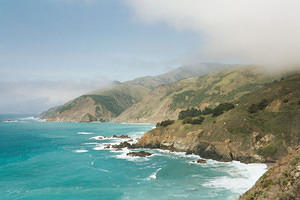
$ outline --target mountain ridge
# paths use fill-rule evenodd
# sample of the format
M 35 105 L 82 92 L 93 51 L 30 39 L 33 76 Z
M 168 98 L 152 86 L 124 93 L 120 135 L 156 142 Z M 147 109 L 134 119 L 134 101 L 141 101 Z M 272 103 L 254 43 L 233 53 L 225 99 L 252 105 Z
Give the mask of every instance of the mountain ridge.
M 145 96 L 154 88 L 160 85 L 168 84 L 185 78 L 206 74 L 211 71 L 218 70 L 231 67 L 233 65 L 210 63 L 204 63 L 196 65 L 181 67 L 164 74 L 156 76 L 149 76 L 135 79 L 131 81 L 127 81 L 123 83 L 116 82 L 112 88 L 110 88 L 92 91 L 66 103 L 66 104 L 52 108 L 40 114 L 40 118 L 50 121 L 80 121 L 84 122 L 95 121 L 110 121 L 115 118 L 128 108 L 141 100 L 143 96 Z
M 154 89 L 139 102 L 131 106 L 118 116 L 114 121 L 121 122 L 150 122 L 154 123 L 168 119 L 176 119 L 180 111 L 189 107 L 197 107 L 202 109 L 208 106 L 213 106 L 216 104 L 232 100 L 249 92 L 255 88 L 258 88 L 265 83 L 273 80 L 277 76 L 269 76 L 255 67 L 251 66 L 237 66 L 226 70 L 219 71 L 198 77 L 187 78 L 167 85 L 160 86 Z

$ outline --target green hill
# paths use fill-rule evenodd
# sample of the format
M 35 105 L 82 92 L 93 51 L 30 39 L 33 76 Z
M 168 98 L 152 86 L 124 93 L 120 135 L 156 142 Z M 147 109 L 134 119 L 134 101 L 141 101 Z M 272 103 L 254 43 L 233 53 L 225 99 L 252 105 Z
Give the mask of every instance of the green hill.
M 155 129 L 145 134 L 139 141 L 139 145 L 143 147 L 158 148 L 165 148 L 173 150 L 184 151 L 197 154 L 205 158 L 210 158 L 223 161 L 238 160 L 245 162 L 274 162 L 282 158 L 295 148 L 300 144 L 300 74 L 294 74 L 281 80 L 263 84 L 256 88 L 248 91 L 242 96 L 237 93 L 236 98 L 226 99 L 228 103 L 234 105 L 234 108 L 225 110 L 223 105 L 220 113 L 220 108 L 214 110 L 207 114 L 176 121 L 172 124 L 167 126 L 159 126 Z M 229 90 L 229 93 L 235 91 Z M 218 106 L 212 106 L 213 109 Z
M 121 122 L 125 121 L 134 122 L 156 122 L 168 119 L 177 119 L 178 114 L 182 109 L 186 109 L 190 107 L 204 108 L 208 106 L 213 107 L 220 103 L 236 100 L 255 89 L 262 87 L 264 83 L 271 81 L 275 77 L 267 76 L 256 68 L 252 67 L 240 67 L 236 66 L 236 67 L 202 76 L 185 79 L 171 84 L 159 86 L 153 90 L 139 102 L 135 104 L 123 112 L 116 120 Z
M 145 96 L 154 88 L 160 85 L 167 84 L 186 78 L 194 76 L 198 76 L 217 70 L 230 67 L 232 65 L 214 64 L 198 64 L 194 66 L 189 66 L 181 67 L 170 72 L 157 76 L 152 76 L 144 77 L 122 83 L 116 82 L 112 88 L 99 90 L 90 92 L 75 99 L 61 106 L 49 109 L 49 110 L 41 114 L 40 117 L 49 121 L 110 121 L 120 115 L 124 111 L 141 100 Z

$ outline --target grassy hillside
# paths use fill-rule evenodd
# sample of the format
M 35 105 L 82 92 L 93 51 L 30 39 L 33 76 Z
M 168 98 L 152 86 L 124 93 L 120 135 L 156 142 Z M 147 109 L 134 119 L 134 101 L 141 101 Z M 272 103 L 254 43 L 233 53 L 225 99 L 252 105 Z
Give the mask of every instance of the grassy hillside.
M 195 120 L 200 117 L 204 118 L 202 123 L 198 124 L 190 124 L 191 119 L 184 123 L 184 120 L 177 120 L 173 124 L 166 126 L 160 126 L 144 135 L 139 142 L 140 145 L 146 147 L 158 147 L 191 152 L 198 154 L 204 157 L 227 161 L 232 160 L 240 160 L 246 162 L 274 162 L 287 154 L 287 153 L 300 144 L 300 74 L 295 74 L 281 80 L 263 84 L 254 90 L 248 91 L 243 97 L 227 99 L 234 105 L 234 108 L 220 113 L 216 116 L 209 114 L 191 118 Z
M 197 64 L 199 65 L 181 67 L 168 73 L 157 76 L 152 76 L 144 77 L 122 83 L 116 82 L 112 88 L 93 91 L 79 97 L 63 105 L 48 110 L 40 115 L 41 118 L 44 118 L 50 121 L 109 121 L 120 115 L 125 110 L 134 104 L 138 102 L 154 88 L 160 85 L 167 84 L 189 77 L 202 75 L 212 71 L 230 67 L 230 65 L 214 64 Z
M 155 122 L 170 119 L 176 119 L 180 110 L 192 107 L 203 108 L 207 106 L 213 107 L 220 103 L 237 100 L 237 99 L 255 89 L 262 87 L 264 83 L 271 81 L 272 78 L 265 75 L 257 69 L 252 67 L 236 67 L 228 70 L 224 70 L 199 77 L 188 78 L 171 84 L 159 86 L 152 91 L 139 102 L 122 113 L 116 120 L 119 121 L 144 122 Z
M 133 84 L 140 85 L 149 88 L 153 89 L 161 85 L 169 84 L 183 79 L 200 76 L 214 72 L 227 69 L 233 67 L 233 65 L 226 64 L 212 63 L 198 63 L 200 64 L 189 65 L 183 66 L 164 74 L 156 76 L 150 76 L 134 79 L 136 80 L 128 81 L 128 83 Z

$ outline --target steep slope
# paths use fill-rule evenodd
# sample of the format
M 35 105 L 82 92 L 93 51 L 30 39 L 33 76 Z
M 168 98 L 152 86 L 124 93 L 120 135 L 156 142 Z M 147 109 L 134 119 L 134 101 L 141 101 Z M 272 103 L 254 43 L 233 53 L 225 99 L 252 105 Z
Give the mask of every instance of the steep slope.
M 238 160 L 245 162 L 274 162 L 284 157 L 289 152 L 300 144 L 300 74 L 294 74 L 280 81 L 274 81 L 271 83 L 267 83 L 258 88 L 239 98 L 227 99 L 233 101 L 234 108 L 223 113 L 219 113 L 218 116 L 207 115 L 203 115 L 204 121 L 200 124 L 193 125 L 188 123 L 184 124 L 182 120 L 178 120 L 173 124 L 166 126 L 160 126 L 147 133 L 139 140 L 138 145 L 142 147 L 158 148 L 165 148 L 178 151 L 184 151 L 197 154 L 205 158 L 210 158 L 223 161 Z
M 144 77 L 123 83 L 117 82 L 115 84 L 111 89 L 103 89 L 90 92 L 75 99 L 61 106 L 49 109 L 49 110 L 41 114 L 40 117 L 49 121 L 109 121 L 116 117 L 126 109 L 139 101 L 145 96 L 154 88 L 163 84 L 168 84 L 185 78 L 202 75 L 212 71 L 230 67 L 232 65 L 214 64 L 199 64 L 192 66 L 181 67 L 170 72 L 157 76 L 152 76 Z
M 236 100 L 241 96 L 247 94 L 252 90 L 260 87 L 266 82 L 270 81 L 272 78 L 265 75 L 257 69 L 253 67 L 235 67 L 233 68 L 213 73 L 199 77 L 188 78 L 171 84 L 159 86 L 152 91 L 139 102 L 135 104 L 123 112 L 116 120 L 120 122 L 126 121 L 133 122 L 156 122 L 168 119 L 176 119 L 180 111 L 189 107 L 194 107 L 203 108 L 207 106 L 214 106 L 219 103 Z
M 238 199 L 241 200 L 271 200 L 269 199 L 276 200 L 300 200 L 300 148 L 298 148 L 283 159 L 277 164 L 272 168 L 267 171 L 256 183 L 250 190 L 246 192 L 243 196 Z
M 96 121 L 109 121 L 113 118 L 117 116 L 127 108 L 133 104 L 139 101 L 148 93 L 150 89 L 141 86 L 124 83 L 116 86 L 111 89 L 103 90 L 97 94 L 91 94 L 83 95 L 61 106 L 49 109 L 49 110 L 41 114 L 40 117 L 49 121 L 79 121 L 83 122 Z

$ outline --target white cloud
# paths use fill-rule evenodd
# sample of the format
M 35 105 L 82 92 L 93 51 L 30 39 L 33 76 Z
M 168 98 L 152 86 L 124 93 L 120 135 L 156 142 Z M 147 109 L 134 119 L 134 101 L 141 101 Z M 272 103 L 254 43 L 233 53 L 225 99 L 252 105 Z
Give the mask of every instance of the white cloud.
M 201 57 L 207 59 L 214 59 L 218 60 L 223 59 L 242 59 L 252 63 L 268 65 L 295 65 L 300 63 L 300 58 L 299 54 L 300 48 L 300 1 L 296 0 L 199 0 L 126 0 L 127 4 L 134 10 L 136 16 L 146 22 L 164 22 L 178 29 L 185 29 L 194 31 L 200 34 L 204 41 L 204 45 L 201 49 Z

